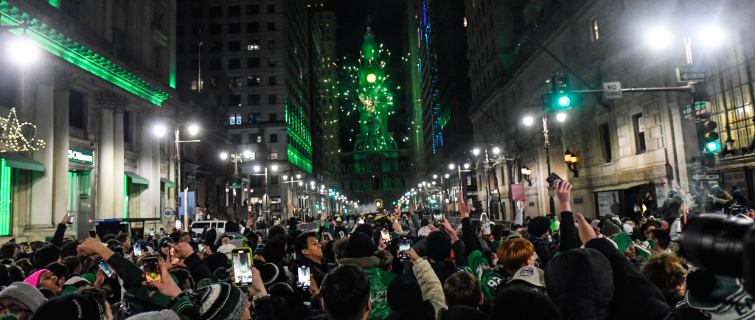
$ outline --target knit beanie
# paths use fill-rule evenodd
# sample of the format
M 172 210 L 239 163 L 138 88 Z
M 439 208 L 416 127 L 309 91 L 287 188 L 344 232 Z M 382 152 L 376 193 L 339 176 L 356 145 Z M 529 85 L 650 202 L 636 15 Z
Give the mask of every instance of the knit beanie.
M 607 221 L 605 221 L 603 225 L 603 228 L 600 233 L 606 236 L 609 236 L 620 233 L 622 230 L 612 222 L 611 222 Z
M 199 309 L 201 319 L 206 320 L 221 320 L 225 319 L 232 320 L 240 319 L 247 307 L 247 299 L 238 288 L 226 283 L 218 283 L 198 289 L 186 291 L 190 302 Z
M 135 315 L 128 318 L 130 320 L 180 320 L 181 318 L 174 311 L 169 309 L 164 309 L 166 310 L 148 312 L 140 313 Z
M 216 252 L 208 256 L 203 259 L 204 263 L 209 267 L 210 272 L 214 272 L 219 268 L 225 268 L 228 264 L 228 258 L 225 254 Z
M 104 319 L 105 315 L 104 306 L 90 297 L 78 294 L 72 294 L 50 300 L 45 303 L 32 315 L 31 320 L 46 320 L 50 319 L 63 320 L 67 320 L 80 319 L 85 320 L 99 320 Z
M 369 257 L 374 255 L 374 246 L 372 241 L 369 236 L 363 233 L 356 232 L 348 239 L 346 249 L 346 258 L 356 258 Z
M 543 216 L 533 217 L 528 226 L 527 230 L 529 234 L 535 237 L 540 237 L 544 234 L 549 230 L 551 226 L 551 222 L 549 218 Z
M 17 300 L 25 305 L 33 313 L 44 303 L 45 299 L 42 293 L 40 292 L 34 287 L 27 283 L 21 282 L 15 282 L 0 292 L 0 298 L 8 298 Z
M 285 256 L 285 250 L 286 244 L 277 240 L 273 240 L 266 244 L 262 250 L 262 255 L 266 262 L 270 263 L 271 262 L 282 262 Z
M 176 244 L 175 243 L 175 242 L 172 238 L 168 236 L 163 236 L 165 237 L 161 237 L 158 241 L 158 248 L 155 249 L 159 251 L 161 247 L 168 246 L 167 242 L 168 243 Z
M 38 284 L 39 280 L 40 277 L 43 272 L 51 272 L 47 269 L 40 269 L 35 272 L 30 276 L 26 278 L 23 282 L 27 283 L 31 285 L 35 288 L 38 288 Z
M 415 306 L 423 301 L 422 290 L 417 280 L 412 275 L 404 274 L 393 279 L 386 290 L 387 302 L 392 311 L 397 311 L 410 306 Z
M 444 232 L 439 231 L 437 232 L 431 232 L 427 237 L 425 251 L 426 249 L 426 256 L 435 262 L 441 262 L 446 260 L 449 256 L 452 248 L 451 239 L 449 235 Z

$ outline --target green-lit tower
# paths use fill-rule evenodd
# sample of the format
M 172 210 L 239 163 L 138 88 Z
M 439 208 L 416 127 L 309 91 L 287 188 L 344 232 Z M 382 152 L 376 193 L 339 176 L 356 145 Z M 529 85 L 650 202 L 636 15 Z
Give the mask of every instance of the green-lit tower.
M 397 145 L 388 129 L 388 117 L 393 106 L 393 95 L 386 82 L 385 69 L 385 63 L 381 58 L 381 50 L 375 41 L 375 37 L 368 26 L 360 56 L 358 76 L 359 84 L 358 89 L 360 122 L 360 133 L 355 144 L 355 159 L 360 159 L 366 157 L 372 152 L 380 152 L 389 157 L 397 157 Z

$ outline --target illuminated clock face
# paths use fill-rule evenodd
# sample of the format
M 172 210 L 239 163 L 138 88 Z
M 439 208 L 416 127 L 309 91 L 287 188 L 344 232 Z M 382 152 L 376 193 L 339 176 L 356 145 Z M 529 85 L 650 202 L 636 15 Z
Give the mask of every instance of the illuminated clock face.
M 367 81 L 371 83 L 374 83 L 376 80 L 376 76 L 373 74 L 368 74 L 367 77 Z

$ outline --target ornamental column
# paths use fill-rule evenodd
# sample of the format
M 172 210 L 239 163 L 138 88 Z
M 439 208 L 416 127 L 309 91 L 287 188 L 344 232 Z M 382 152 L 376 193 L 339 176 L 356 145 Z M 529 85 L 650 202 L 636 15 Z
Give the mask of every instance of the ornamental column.
M 36 138 L 46 141 L 46 147 L 32 152 L 32 158 L 43 165 L 46 171 L 42 172 L 32 171 L 31 191 L 32 195 L 31 202 L 31 219 L 29 225 L 32 225 L 34 229 L 41 228 L 49 228 L 55 224 L 52 213 L 53 203 L 49 198 L 53 195 L 54 149 L 54 108 L 54 95 L 53 76 L 42 75 L 39 81 L 30 85 L 34 86 L 33 124 L 36 126 Z
M 52 195 L 53 215 L 54 221 L 60 221 L 68 211 L 69 181 L 69 176 L 68 172 L 69 168 L 68 152 L 69 146 L 69 99 L 71 79 L 66 77 L 61 73 L 55 82 L 54 97 L 54 127 L 53 125 L 54 137 L 53 149 L 54 158 L 52 171 L 53 177 L 53 191 Z
M 113 214 L 115 218 L 128 217 L 124 213 L 125 189 L 124 180 L 125 168 L 124 145 L 124 108 L 126 104 L 123 100 L 121 103 L 114 106 L 113 113 L 113 161 L 113 169 L 112 173 L 113 179 Z
M 138 157 L 138 174 L 143 177 L 151 178 L 153 169 L 152 163 L 153 153 L 153 145 L 156 144 L 157 139 L 154 135 L 149 118 L 148 112 L 140 112 L 138 116 L 138 124 L 141 128 L 139 136 Z M 159 188 L 159 183 L 156 184 L 154 181 L 150 181 L 149 187 L 140 186 L 139 201 L 139 210 L 138 217 L 144 218 L 147 217 L 153 217 L 153 204 L 154 200 L 150 189 Z
M 99 108 L 99 127 L 97 141 L 97 159 L 96 212 L 95 217 L 100 219 L 113 218 L 115 217 L 113 210 L 114 206 L 114 181 L 113 177 L 114 165 L 114 143 L 113 110 L 114 102 L 118 97 L 110 92 L 100 92 L 96 97 L 96 103 Z

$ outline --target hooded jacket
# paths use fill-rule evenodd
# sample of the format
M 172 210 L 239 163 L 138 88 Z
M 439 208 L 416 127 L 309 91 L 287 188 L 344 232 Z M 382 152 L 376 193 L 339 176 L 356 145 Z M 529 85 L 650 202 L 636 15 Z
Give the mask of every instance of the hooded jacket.
M 560 310 L 564 320 L 600 320 L 609 319 L 610 306 L 614 295 L 614 287 L 610 263 L 598 251 L 591 249 L 571 249 L 557 256 L 550 261 L 551 267 L 546 271 L 545 284 L 548 295 Z
M 338 260 L 341 265 L 355 265 L 365 270 L 368 276 L 370 282 L 372 311 L 371 310 L 367 320 L 381 320 L 385 319 L 391 314 L 391 310 L 387 302 L 387 289 L 391 282 L 397 275 L 379 268 L 380 263 L 380 259 L 374 256 L 369 257 L 355 258 L 346 258 Z
M 422 290 L 423 299 L 431 303 L 435 311 L 435 318 L 437 319 L 442 311 L 447 310 L 448 308 L 445 302 L 445 296 L 442 287 L 442 283 L 430 265 L 427 260 L 421 258 L 415 261 L 412 261 L 414 274 Z

